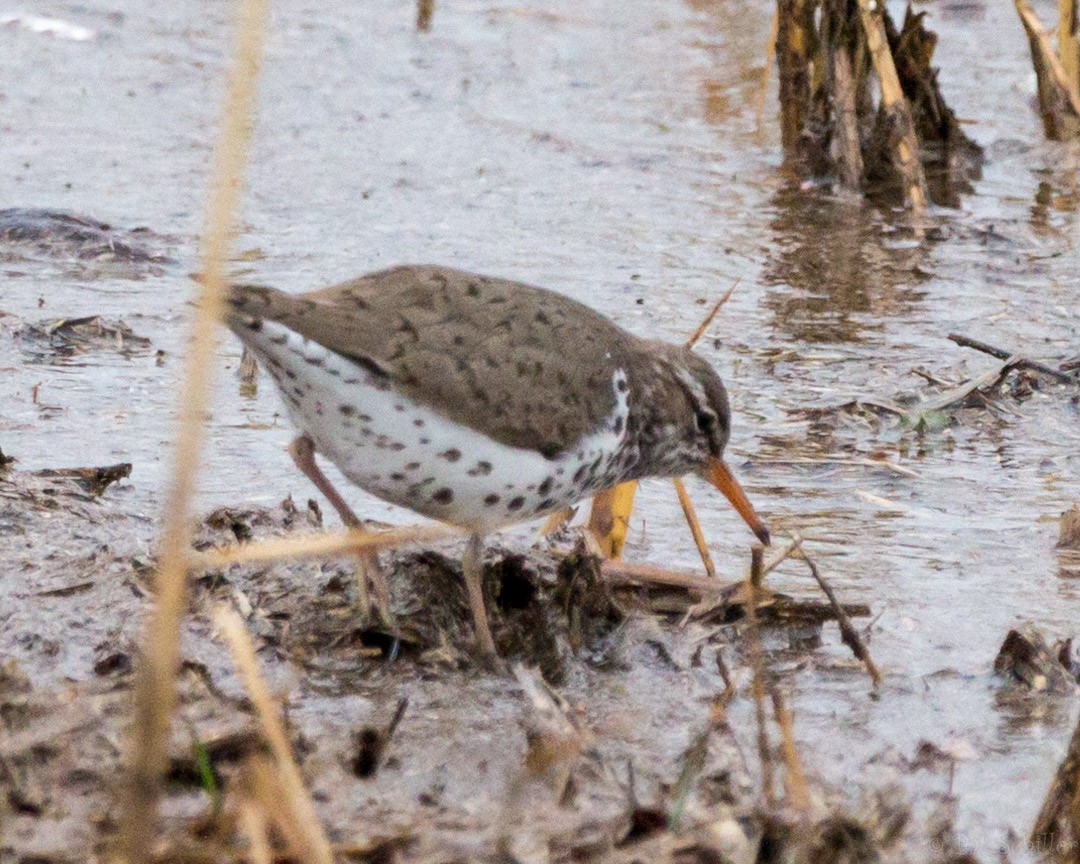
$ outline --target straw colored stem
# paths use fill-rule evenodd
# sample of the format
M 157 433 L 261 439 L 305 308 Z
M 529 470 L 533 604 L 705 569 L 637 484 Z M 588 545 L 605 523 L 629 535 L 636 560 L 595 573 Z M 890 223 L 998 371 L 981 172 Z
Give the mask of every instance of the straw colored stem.
M 259 672 L 253 643 L 238 613 L 219 606 L 214 613 L 215 624 L 227 642 L 247 692 L 261 721 L 264 735 L 272 753 L 286 801 L 295 821 L 303 833 L 297 851 L 302 860 L 322 864 L 332 864 L 332 853 L 326 837 L 318 820 L 295 761 L 275 704 Z
M 694 331 L 688 338 L 686 344 L 687 347 L 693 347 L 701 337 L 713 321 L 720 310 L 731 297 L 735 289 L 742 280 L 739 276 L 713 306 L 702 321 Z
M 238 818 L 240 831 L 246 838 L 248 845 L 248 856 L 253 864 L 272 864 L 273 856 L 267 833 L 267 822 L 263 810 L 252 801 L 246 800 L 240 803 Z
M 673 482 L 685 518 L 707 574 L 711 578 L 716 578 L 716 571 L 698 519 L 691 500 L 681 479 L 676 477 Z
M 784 704 L 778 689 L 774 686 L 770 690 L 774 716 L 781 733 L 781 750 L 783 754 L 785 765 L 784 787 L 788 803 L 797 809 L 804 811 L 810 809 L 810 801 L 804 773 L 794 740 L 792 716 Z
M 926 209 L 928 195 L 925 177 L 920 158 L 920 149 L 914 123 L 907 100 L 904 94 L 889 46 L 881 14 L 873 9 L 870 0 L 859 0 L 858 5 L 868 48 L 881 91 L 881 107 L 885 113 L 891 115 L 894 125 L 895 148 L 893 163 L 904 185 L 907 206 L 918 213 Z
M 164 504 L 165 524 L 159 547 L 160 566 L 156 579 L 157 604 L 148 623 L 135 695 L 135 715 L 129 767 L 130 774 L 121 837 L 121 857 L 134 864 L 149 860 L 156 825 L 161 773 L 165 764 L 165 751 L 175 700 L 174 683 L 179 654 L 179 622 L 184 606 L 186 579 L 186 554 L 190 539 L 190 507 L 204 435 L 203 420 L 209 401 L 215 330 L 221 304 L 224 264 L 238 205 L 239 179 L 249 143 L 255 83 L 267 11 L 267 0 L 243 0 L 240 8 L 234 57 L 206 216 L 202 253 L 204 280 L 193 323 L 185 367 L 171 480 Z
M 408 543 L 441 539 L 462 533 L 461 529 L 446 525 L 431 525 L 396 528 L 378 532 L 354 529 L 344 533 L 323 533 L 226 546 L 189 555 L 189 561 L 191 568 L 206 569 L 240 563 L 262 563 L 289 558 L 321 558 L 352 554 L 362 550 L 389 548 Z
M 755 107 L 755 117 L 756 129 L 760 132 L 762 125 L 764 106 L 767 97 L 771 66 L 776 52 L 776 45 L 779 29 L 779 8 L 775 8 L 770 23 L 770 29 L 765 48 L 764 66 L 761 75 L 758 94 Z

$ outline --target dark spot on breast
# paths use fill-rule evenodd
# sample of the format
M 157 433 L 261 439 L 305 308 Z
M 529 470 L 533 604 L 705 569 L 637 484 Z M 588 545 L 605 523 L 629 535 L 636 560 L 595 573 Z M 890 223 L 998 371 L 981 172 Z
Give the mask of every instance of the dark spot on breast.
M 484 499 L 484 504 L 488 506 L 492 506 L 498 503 L 501 497 L 497 494 L 488 494 Z
M 406 480 L 406 475 L 402 473 L 398 472 L 394 472 L 389 475 L 392 480 L 400 482 Z
M 432 500 L 441 504 L 448 504 L 452 502 L 454 496 L 452 490 L 446 487 L 443 487 L 436 491 L 432 496 Z
M 246 327 L 253 332 L 258 332 L 262 330 L 263 324 L 262 319 L 252 319 L 246 322 Z
M 324 365 L 324 359 L 317 357 L 305 357 L 304 361 L 306 364 L 320 367 Z
M 416 427 L 422 427 L 425 425 L 425 421 L 419 418 L 413 419 L 413 425 Z
M 572 479 L 574 483 L 580 483 L 584 478 L 587 470 L 587 466 L 581 465 L 575 472 Z
M 396 452 L 399 452 L 405 449 L 405 445 L 400 442 L 394 442 L 390 445 L 389 449 Z
M 508 510 L 513 511 L 518 510 L 522 508 L 525 502 L 524 498 L 520 496 L 514 498 L 509 502 L 507 506 Z
M 617 390 L 621 393 L 625 393 L 628 389 L 628 381 L 624 378 L 619 378 L 616 383 Z
M 544 458 L 551 459 L 553 458 L 561 452 L 561 446 L 556 442 L 545 442 L 539 446 L 539 451 Z
M 551 491 L 555 480 L 549 476 L 538 486 L 537 490 L 540 495 L 545 496 Z
M 555 506 L 556 502 L 553 499 L 547 498 L 540 502 L 537 506 L 536 511 L 539 512 L 551 509 Z
M 419 443 L 424 446 L 429 445 L 430 443 L 430 439 L 425 437 L 421 437 L 419 440 Z
M 292 380 L 296 380 L 297 376 L 295 372 L 287 368 L 283 370 L 286 377 Z
M 351 417 L 356 415 L 357 411 L 353 406 L 347 404 L 339 406 L 339 412 L 343 415 L 347 417 Z
M 414 471 L 420 468 L 420 462 L 411 462 L 405 465 L 405 470 L 410 471 Z
M 269 341 L 273 344 L 278 345 L 284 345 L 287 341 L 287 334 L 281 334 L 277 336 L 272 336 Z
M 483 460 L 478 462 L 474 468 L 468 470 L 467 474 L 470 476 L 487 476 L 492 472 L 493 468 L 492 463 Z
M 405 411 L 405 406 L 401 404 L 395 404 L 394 406 L 394 410 L 399 413 Z
M 461 459 L 461 451 L 455 448 L 451 448 L 439 454 L 439 457 L 445 459 L 451 463 L 455 463 Z
M 624 420 L 622 416 L 617 416 L 614 422 L 613 430 L 616 435 L 621 435 L 623 428 L 624 424 Z

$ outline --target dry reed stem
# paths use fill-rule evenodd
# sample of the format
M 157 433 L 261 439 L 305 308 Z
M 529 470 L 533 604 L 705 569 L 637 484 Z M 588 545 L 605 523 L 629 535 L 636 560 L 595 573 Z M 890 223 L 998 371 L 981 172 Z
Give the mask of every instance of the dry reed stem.
M 925 177 L 919 154 L 920 150 L 917 136 L 909 105 L 904 95 L 890 49 L 881 15 L 872 9 L 870 0 L 858 0 L 859 11 L 872 63 L 880 85 L 882 109 L 891 116 L 894 126 L 895 151 L 893 155 L 893 163 L 903 182 L 907 206 L 918 212 L 925 210 L 928 196 Z M 879 9 L 881 4 L 875 3 Z
M 248 856 L 252 864 L 272 864 L 273 856 L 267 833 L 267 822 L 264 810 L 251 800 L 244 800 L 239 804 L 238 820 L 240 833 L 246 838 L 248 845 Z
M 1058 52 L 1067 85 L 1072 92 L 1080 94 L 1080 41 L 1078 41 L 1078 20 L 1076 0 L 1059 0 L 1059 15 L 1057 31 Z
M 771 65 L 776 51 L 776 45 L 779 29 L 779 8 L 777 7 L 773 12 L 770 24 L 770 30 L 765 49 L 765 59 L 760 81 L 760 87 L 755 106 L 755 127 L 759 134 L 761 131 L 764 106 L 767 96 Z
M 785 794 L 789 804 L 799 810 L 805 811 L 810 809 L 810 800 L 804 773 L 795 743 L 793 731 L 793 722 L 791 713 L 785 706 L 778 689 L 774 686 L 769 688 L 773 707 L 774 716 L 781 733 L 781 747 L 786 769 L 784 779 Z
M 751 549 L 751 567 L 747 582 L 748 601 L 745 608 L 748 624 L 748 634 L 752 673 L 751 691 L 754 703 L 757 728 L 757 745 L 762 775 L 762 794 L 767 805 L 771 807 L 776 803 L 774 790 L 773 771 L 767 727 L 767 720 L 764 702 L 765 689 L 762 650 L 756 612 L 758 590 L 761 586 L 764 574 L 763 567 L 764 547 L 756 542 Z
M 237 668 L 242 678 L 247 692 L 261 720 L 264 735 L 272 753 L 286 803 L 302 833 L 297 854 L 302 860 L 324 864 L 332 864 L 333 859 L 330 847 L 303 783 L 276 706 L 259 672 L 254 646 L 242 620 L 236 612 L 225 607 L 218 607 L 213 614 L 214 623 L 227 642 Z
M 423 525 L 395 528 L 377 532 L 355 529 L 340 533 L 324 533 L 275 539 L 254 543 L 229 545 L 189 555 L 189 565 L 194 569 L 205 569 L 239 563 L 261 563 L 284 559 L 331 557 L 352 554 L 362 550 L 389 548 L 409 543 L 441 539 L 463 533 L 463 529 L 448 525 Z
M 863 664 L 871 678 L 875 688 L 881 684 L 881 676 L 865 644 L 850 620 L 829 584 L 820 573 L 816 565 L 800 546 L 798 553 L 800 558 L 806 563 L 815 579 L 825 594 L 836 616 L 841 633 L 842 641 L 851 649 L 853 653 Z
M 1063 140 L 1075 136 L 1080 125 L 1080 93 L 1070 87 L 1067 72 L 1051 47 L 1050 37 L 1027 0 L 1015 0 L 1015 7 L 1027 34 L 1037 81 L 1039 107 L 1046 137 L 1051 140 Z
M 716 571 L 698 519 L 691 500 L 681 478 L 674 478 L 673 483 L 682 509 L 707 575 L 711 578 L 717 578 Z
M 147 624 L 135 693 L 135 710 L 125 808 L 121 829 L 121 856 L 132 864 L 148 861 L 157 825 L 157 807 L 170 723 L 175 701 L 175 678 L 179 655 L 179 621 L 184 608 L 186 580 L 186 555 L 190 540 L 190 506 L 205 433 L 203 421 L 209 402 L 216 323 L 220 313 L 225 262 L 238 206 L 240 179 L 250 139 L 256 81 L 267 14 L 267 0 L 243 0 L 240 6 L 234 45 L 234 65 L 230 72 L 219 143 L 216 150 L 201 250 L 203 281 L 191 331 L 180 400 L 179 419 L 171 480 L 164 506 L 164 527 L 158 550 L 160 565 L 156 578 L 156 605 Z

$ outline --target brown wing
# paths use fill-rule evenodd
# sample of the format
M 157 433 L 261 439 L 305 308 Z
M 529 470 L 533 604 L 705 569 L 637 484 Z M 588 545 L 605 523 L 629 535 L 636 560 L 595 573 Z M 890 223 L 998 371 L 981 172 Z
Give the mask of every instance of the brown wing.
M 429 265 L 390 268 L 302 296 L 243 286 L 233 288 L 228 302 L 237 311 L 277 321 L 332 350 L 382 372 L 412 398 L 506 445 L 538 448 L 549 457 L 569 448 L 581 437 L 596 429 L 613 408 L 612 374 L 625 363 L 637 340 L 594 310 L 555 292 L 518 282 Z

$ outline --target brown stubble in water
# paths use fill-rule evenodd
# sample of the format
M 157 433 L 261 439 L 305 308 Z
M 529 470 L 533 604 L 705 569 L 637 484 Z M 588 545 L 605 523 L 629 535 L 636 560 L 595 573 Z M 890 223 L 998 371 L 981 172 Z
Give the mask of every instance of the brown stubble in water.
M 217 322 L 220 312 L 225 263 L 238 207 L 240 180 L 251 134 L 255 87 L 268 8 L 267 0 L 243 0 L 240 8 L 220 139 L 217 148 L 202 244 L 202 285 L 194 319 L 180 398 L 180 410 L 171 481 L 165 501 L 164 526 L 158 548 L 160 566 L 155 579 L 157 603 L 148 620 L 135 694 L 135 714 L 130 743 L 129 772 L 121 832 L 121 859 L 136 864 L 149 860 L 157 826 L 158 801 L 171 719 L 175 705 L 175 680 L 179 655 L 179 622 L 185 604 L 187 559 L 191 526 L 191 504 L 205 433 L 203 418 L 208 408 Z

